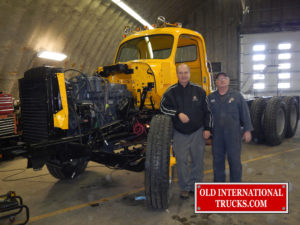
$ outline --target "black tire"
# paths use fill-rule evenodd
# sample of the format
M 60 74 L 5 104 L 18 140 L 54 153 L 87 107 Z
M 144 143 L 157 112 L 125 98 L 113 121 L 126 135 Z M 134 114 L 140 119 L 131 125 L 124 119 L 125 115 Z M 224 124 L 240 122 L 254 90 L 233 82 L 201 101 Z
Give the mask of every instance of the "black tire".
M 251 119 L 254 130 L 252 132 L 252 140 L 256 143 L 261 143 L 264 141 L 265 137 L 263 129 L 263 120 L 264 116 L 263 116 L 267 103 L 265 99 L 263 98 L 258 98 L 252 102 L 250 110 Z
M 290 96 L 287 96 L 283 98 L 283 100 L 285 103 L 287 107 L 286 116 L 287 128 L 285 137 L 290 138 L 294 136 L 296 132 L 299 118 L 299 106 L 297 101 L 294 97 Z
M 145 175 L 146 197 L 147 207 L 154 209 L 164 209 L 168 208 L 169 198 L 169 175 L 170 153 L 171 140 L 173 131 L 171 118 L 165 115 L 155 115 L 152 119 L 149 133 L 147 139 L 146 159 L 145 166 Z
M 81 158 L 77 159 L 73 159 L 67 162 L 61 162 L 57 160 L 49 160 L 46 164 L 48 170 L 50 174 L 54 177 L 58 179 L 64 180 L 65 179 L 73 179 L 77 177 L 84 172 L 87 166 L 88 162 L 89 161 L 85 158 Z
M 284 137 L 285 137 L 287 124 L 286 121 L 286 105 L 283 100 L 279 97 L 273 97 L 268 101 L 264 115 L 264 124 L 263 128 L 266 142 L 270 145 L 273 146 L 281 144 Z

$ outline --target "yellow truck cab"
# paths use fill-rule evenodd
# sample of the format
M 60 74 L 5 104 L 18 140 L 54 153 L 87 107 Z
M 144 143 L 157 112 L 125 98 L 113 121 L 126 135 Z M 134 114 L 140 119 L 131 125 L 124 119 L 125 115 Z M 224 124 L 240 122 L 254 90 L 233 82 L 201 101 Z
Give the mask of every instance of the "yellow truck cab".
M 128 89 L 133 95 L 136 100 L 137 107 L 143 104 L 146 108 L 151 108 L 159 109 L 160 101 L 161 97 L 168 87 L 177 82 L 176 65 L 182 63 L 189 65 L 191 72 L 191 81 L 203 87 L 208 95 L 211 91 L 211 80 L 207 65 L 206 51 L 203 37 L 197 32 L 176 26 L 157 28 L 136 32 L 126 37 L 119 45 L 114 61 L 115 66 L 101 67 L 98 68 L 98 73 L 108 77 L 110 83 L 117 83 L 126 84 Z M 143 91 L 147 90 L 147 92 L 144 103 L 142 101 Z M 125 67 L 125 70 L 119 69 Z

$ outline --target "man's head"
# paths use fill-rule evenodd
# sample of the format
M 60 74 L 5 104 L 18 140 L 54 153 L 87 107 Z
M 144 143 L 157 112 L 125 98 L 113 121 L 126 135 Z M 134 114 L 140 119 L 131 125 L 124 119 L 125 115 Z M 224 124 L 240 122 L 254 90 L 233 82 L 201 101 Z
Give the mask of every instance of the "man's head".
M 190 70 L 189 66 L 183 63 L 181 64 L 179 64 L 176 69 L 177 77 L 180 84 L 185 87 L 188 83 L 190 80 Z
M 229 77 L 226 73 L 222 72 L 221 72 L 217 74 L 216 77 L 216 87 L 217 85 L 218 89 L 223 88 L 225 88 L 229 86 L 230 81 Z

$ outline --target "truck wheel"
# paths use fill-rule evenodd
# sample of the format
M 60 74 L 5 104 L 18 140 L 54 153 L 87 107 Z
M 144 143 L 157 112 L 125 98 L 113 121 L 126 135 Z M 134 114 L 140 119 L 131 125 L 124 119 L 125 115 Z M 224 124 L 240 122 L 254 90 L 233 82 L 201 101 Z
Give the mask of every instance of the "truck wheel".
M 67 162 L 61 162 L 57 160 L 49 160 L 46 164 L 48 170 L 50 174 L 54 177 L 58 179 L 73 179 L 77 177 L 79 175 L 84 172 L 87 166 L 88 162 L 88 160 L 84 158 L 80 158 L 78 159 L 73 159 Z
M 263 120 L 264 116 L 263 115 L 267 104 L 265 99 L 263 98 L 258 98 L 252 102 L 250 110 L 251 119 L 254 130 L 252 131 L 253 141 L 256 143 L 260 143 L 264 141 L 265 137 L 264 138 L 263 124 Z
M 294 136 L 296 132 L 299 118 L 299 108 L 297 100 L 293 97 L 291 96 L 287 96 L 283 98 L 283 100 L 285 103 L 287 107 L 286 116 L 287 128 L 285 137 L 290 138 Z
M 145 167 L 145 175 L 146 197 L 147 207 L 154 209 L 165 209 L 168 207 L 169 197 L 169 175 L 170 153 L 172 133 L 172 123 L 171 118 L 165 115 L 157 115 L 152 118 L 150 129 L 147 140 L 146 158 Z
M 263 128 L 265 137 L 267 144 L 273 146 L 281 144 L 282 141 L 285 136 L 286 132 L 286 104 L 278 97 L 273 97 L 268 101 L 264 115 L 264 124 Z

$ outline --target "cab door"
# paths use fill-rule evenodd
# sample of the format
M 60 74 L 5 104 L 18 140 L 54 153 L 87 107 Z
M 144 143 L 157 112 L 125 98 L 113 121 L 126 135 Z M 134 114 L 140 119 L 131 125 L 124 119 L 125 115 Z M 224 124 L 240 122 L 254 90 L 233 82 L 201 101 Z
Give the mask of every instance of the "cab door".
M 198 44 L 197 37 L 195 37 L 191 35 L 184 34 L 179 36 L 177 48 L 176 52 L 175 61 L 176 66 L 181 63 L 185 63 L 186 64 L 190 67 L 191 73 L 191 82 L 201 85 L 202 85 L 202 77 L 200 64 L 200 60 Z
M 207 94 L 211 91 L 209 74 L 206 63 L 205 64 L 206 59 L 206 55 L 203 40 L 196 36 L 187 34 L 183 34 L 179 36 L 178 41 L 176 52 L 175 61 L 176 66 L 181 63 L 185 63 L 190 67 L 191 73 L 191 82 L 199 85 L 203 87 Z

